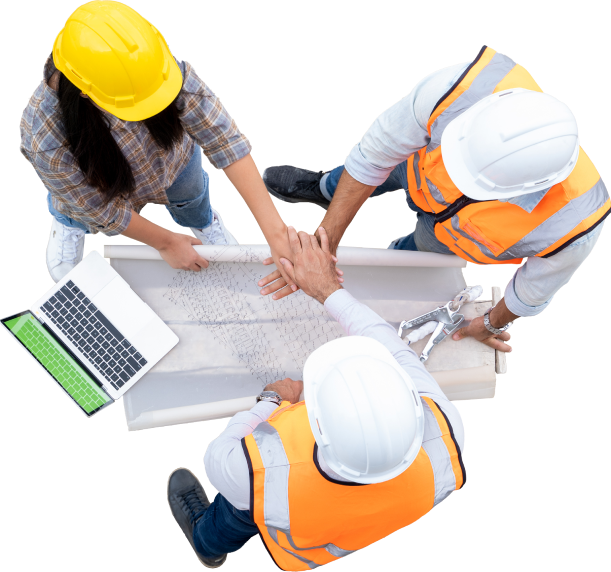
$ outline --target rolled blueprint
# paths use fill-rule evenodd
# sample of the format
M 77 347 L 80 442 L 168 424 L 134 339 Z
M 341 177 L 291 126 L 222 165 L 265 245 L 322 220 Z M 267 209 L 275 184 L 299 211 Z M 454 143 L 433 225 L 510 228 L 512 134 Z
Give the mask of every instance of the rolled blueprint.
M 487 365 L 478 367 L 469 367 L 462 369 L 450 369 L 443 371 L 432 371 L 431 374 L 443 390 L 457 388 L 466 384 L 476 386 L 474 385 L 486 384 L 496 381 L 496 373 L 492 367 Z
M 450 267 L 462 268 L 466 267 L 466 261 L 454 255 L 445 255 L 433 253 L 356 247 L 340 247 L 337 251 L 338 262 L 339 266 L 368 266 L 427 267 L 431 268 Z M 270 256 L 270 250 L 268 245 L 250 245 L 222 246 L 207 245 L 194 247 L 201 256 L 210 261 L 219 262 L 249 262 L 254 263 L 261 262 Z M 149 260 L 162 260 L 161 256 L 158 251 L 147 245 L 105 245 L 104 250 L 104 257 L 114 259 Z
M 136 431 L 169 425 L 184 425 L 201 421 L 208 421 L 220 419 L 227 419 L 242 411 L 246 411 L 255 405 L 257 395 L 194 405 L 187 405 L 183 407 L 174 407 L 141 413 L 137 418 L 128 425 L 129 431 Z M 494 383 L 496 379 L 495 370 L 486 366 L 430 372 L 446 395 L 451 399 L 456 392 L 456 395 L 490 386 L 494 397 Z M 471 395 L 465 395 L 464 399 L 471 399 Z M 303 399 L 303 392 L 299 398 Z
M 439 384 L 445 395 L 451 401 L 489 398 L 493 398 L 495 394 L 496 380 L 496 376 L 493 368 L 488 366 L 480 366 L 476 367 L 431 372 L 431 374 Z
M 204 403 L 186 406 L 142 412 L 133 419 L 128 420 L 128 428 L 130 431 L 195 422 L 200 421 L 231 417 L 237 413 L 251 409 L 256 403 L 256 396 L 251 396 L 210 403 Z M 131 417 L 128 411 L 128 419 Z

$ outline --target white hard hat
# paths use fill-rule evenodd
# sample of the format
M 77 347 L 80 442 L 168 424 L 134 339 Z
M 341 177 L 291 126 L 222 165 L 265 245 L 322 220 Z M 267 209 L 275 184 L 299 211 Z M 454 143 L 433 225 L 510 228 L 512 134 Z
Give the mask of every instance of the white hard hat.
M 515 197 L 549 188 L 567 178 L 575 166 L 579 152 L 578 132 L 575 118 L 567 106 L 550 95 L 519 88 L 503 91 L 487 96 L 450 122 L 442 133 L 441 150 L 444 164 L 450 177 L 459 190 L 466 196 L 479 200 L 489 200 Z
M 313 352 L 306 361 L 303 373 L 305 402 L 311 428 L 323 458 L 331 469 L 344 478 L 354 482 L 368 484 L 390 480 L 405 471 L 416 457 L 421 447 L 424 429 L 424 414 L 421 401 L 411 378 L 382 344 L 372 338 L 357 336 L 349 336 L 328 342 Z

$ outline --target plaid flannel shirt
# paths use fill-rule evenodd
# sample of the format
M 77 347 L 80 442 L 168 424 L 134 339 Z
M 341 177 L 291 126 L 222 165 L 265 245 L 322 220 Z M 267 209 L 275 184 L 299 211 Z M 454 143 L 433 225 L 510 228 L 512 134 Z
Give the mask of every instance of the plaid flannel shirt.
M 86 225 L 92 234 L 100 231 L 109 236 L 122 233 L 129 225 L 132 209 L 138 213 L 147 203 L 168 204 L 166 192 L 190 160 L 197 144 L 201 146 L 206 156 L 216 168 L 223 169 L 250 153 L 252 145 L 240 131 L 219 100 L 197 75 L 187 62 L 178 62 L 183 76 L 183 86 L 177 100 L 180 115 L 185 131 L 182 141 L 167 151 L 157 145 L 143 122 L 124 121 L 104 111 L 109 123 L 112 134 L 131 166 L 135 181 L 135 192 L 128 197 L 117 198 L 108 204 L 104 204 L 103 197 L 98 189 L 88 184 L 69 148 L 60 114 L 58 96 L 47 82 L 56 69 L 50 56 L 45 65 L 43 80 L 30 99 L 21 119 L 21 152 L 32 165 L 51 195 L 53 206 L 60 212 Z

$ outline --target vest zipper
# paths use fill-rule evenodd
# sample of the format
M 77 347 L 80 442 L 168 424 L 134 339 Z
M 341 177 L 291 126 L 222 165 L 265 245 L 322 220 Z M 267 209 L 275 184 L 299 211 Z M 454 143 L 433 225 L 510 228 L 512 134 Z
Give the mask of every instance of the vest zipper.
M 456 214 L 465 207 L 470 204 L 478 203 L 483 202 L 492 202 L 490 201 L 481 201 L 467 197 L 465 194 L 453 203 L 440 213 L 435 215 L 435 223 L 442 223 L 446 221 Z

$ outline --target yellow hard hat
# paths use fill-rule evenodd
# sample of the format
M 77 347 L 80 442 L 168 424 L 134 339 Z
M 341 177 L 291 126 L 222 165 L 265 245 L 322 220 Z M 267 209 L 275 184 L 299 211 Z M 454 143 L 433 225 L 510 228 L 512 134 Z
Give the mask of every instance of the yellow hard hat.
M 56 39 L 53 50 L 53 59 L 56 67 L 76 86 L 102 108 L 123 120 L 132 121 L 144 120 L 162 111 L 176 98 L 182 86 L 182 75 L 162 35 L 146 20 L 130 7 L 115 1 L 93 1 L 79 7 L 70 17 Z

